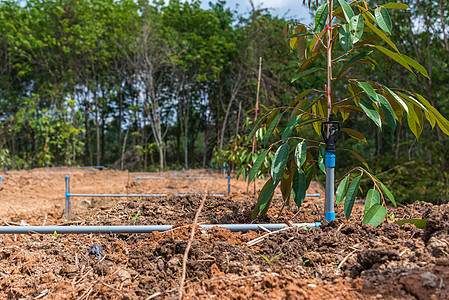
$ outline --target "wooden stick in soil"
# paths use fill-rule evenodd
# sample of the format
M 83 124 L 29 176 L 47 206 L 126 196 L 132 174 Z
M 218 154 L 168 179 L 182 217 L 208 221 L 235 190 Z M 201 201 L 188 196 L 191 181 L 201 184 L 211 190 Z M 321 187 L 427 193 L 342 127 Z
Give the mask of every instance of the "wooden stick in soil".
M 182 300 L 184 288 L 184 284 L 186 275 L 186 265 L 189 252 L 191 245 L 193 241 L 195 232 L 195 228 L 197 224 L 198 218 L 204 205 L 206 199 L 206 195 L 203 195 L 203 197 L 199 207 L 194 218 L 193 226 L 192 228 L 190 237 L 185 251 L 184 254 L 182 265 L 182 274 L 180 282 L 179 293 L 179 299 Z
M 260 57 L 259 63 L 258 82 L 256 98 L 256 104 L 255 113 L 254 126 L 256 123 L 258 115 L 259 103 L 259 95 L 260 85 L 261 73 L 262 57 Z M 254 156 L 255 150 L 256 139 L 254 136 L 253 140 L 252 149 L 252 156 Z M 254 191 L 253 193 L 255 196 L 256 192 L 256 179 L 254 179 Z M 249 187 L 249 183 L 250 183 L 248 180 L 247 189 L 247 195 L 248 193 Z

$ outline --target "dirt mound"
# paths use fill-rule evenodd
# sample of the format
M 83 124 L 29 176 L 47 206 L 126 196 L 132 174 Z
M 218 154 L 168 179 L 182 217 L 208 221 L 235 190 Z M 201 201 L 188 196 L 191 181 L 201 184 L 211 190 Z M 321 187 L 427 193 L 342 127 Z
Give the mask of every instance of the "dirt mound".
M 185 299 L 324 299 L 449 299 L 449 205 L 437 205 L 418 203 L 399 208 L 388 208 L 388 222 L 376 227 L 361 224 L 359 213 L 363 206 L 354 206 L 355 215 L 349 221 L 345 221 L 341 207 L 336 210 L 337 220 L 330 223 L 323 221 L 323 203 L 309 198 L 300 209 L 293 207 L 284 208 L 282 215 L 278 218 L 282 203 L 277 201 L 267 215 L 255 222 L 309 222 L 322 221 L 323 225 L 313 229 L 293 228 L 269 234 L 263 231 L 234 232 L 218 227 L 206 230 L 197 227 L 186 265 L 187 277 L 185 288 Z M 0 235 L 0 298 L 31 299 L 36 297 L 52 299 L 92 298 L 117 299 L 168 299 L 177 298 L 184 254 L 191 229 L 190 225 L 203 197 L 194 195 L 183 197 L 114 199 L 106 198 L 79 199 L 72 224 L 89 225 L 175 224 L 171 231 L 147 234 L 23 235 Z M 199 223 L 251 223 L 250 215 L 255 202 L 254 198 L 238 193 L 225 197 L 208 197 L 199 219 Z M 73 176 L 73 189 L 93 192 L 100 190 L 109 193 L 108 188 L 116 192 L 142 188 L 124 172 L 97 171 L 92 175 Z M 61 209 L 55 206 L 43 216 L 39 213 L 29 213 L 25 210 L 4 214 L 4 223 L 15 224 L 24 220 L 33 225 L 63 223 Z M 404 218 L 428 218 L 427 226 L 424 231 L 410 224 L 398 226 L 391 220 Z M 36 189 L 35 193 L 45 193 L 48 186 L 59 181 L 49 178 L 41 189 Z M 88 254 L 94 244 L 102 246 L 102 256 Z M 16 182 L 35 180 L 30 174 L 9 181 Z

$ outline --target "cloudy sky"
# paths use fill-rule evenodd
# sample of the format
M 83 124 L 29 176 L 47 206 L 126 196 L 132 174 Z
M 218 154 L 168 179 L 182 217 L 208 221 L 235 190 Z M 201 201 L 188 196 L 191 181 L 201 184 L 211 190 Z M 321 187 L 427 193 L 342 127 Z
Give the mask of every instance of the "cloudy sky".
M 311 22 L 311 19 L 308 7 L 303 5 L 302 4 L 302 0 L 252 0 L 256 8 L 270 8 L 271 13 L 280 17 L 284 16 L 288 19 L 301 19 L 302 22 L 307 23 Z M 237 4 L 239 13 L 246 13 L 250 11 L 251 7 L 249 0 L 226 0 L 228 7 L 235 8 Z M 204 8 L 207 8 L 209 2 L 217 2 L 214 0 L 202 0 L 202 4 Z

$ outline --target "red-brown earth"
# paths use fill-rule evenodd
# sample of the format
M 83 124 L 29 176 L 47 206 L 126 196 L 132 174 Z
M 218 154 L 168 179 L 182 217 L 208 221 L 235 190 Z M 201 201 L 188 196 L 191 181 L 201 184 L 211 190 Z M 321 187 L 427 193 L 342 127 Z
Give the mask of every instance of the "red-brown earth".
M 341 208 L 337 208 L 337 221 L 326 223 L 323 219 L 324 199 L 320 198 L 307 198 L 299 210 L 295 207 L 286 207 L 278 218 L 282 205 L 281 200 L 276 201 L 265 217 L 256 219 L 257 223 L 293 222 L 323 222 L 321 227 L 306 230 L 296 227 L 269 235 L 262 241 L 250 247 L 247 243 L 267 233 L 263 231 L 235 232 L 219 228 L 204 230 L 197 227 L 186 265 L 185 299 L 449 299 L 449 204 L 435 206 L 427 203 L 416 203 L 398 208 L 388 207 L 388 221 L 376 228 L 370 225 L 361 225 L 361 202 L 355 206 L 352 218 L 346 222 Z M 0 187 L 0 218 L 3 226 L 19 225 L 25 223 L 32 225 L 92 225 L 175 224 L 174 230 L 149 234 L 13 235 L 0 235 L 0 299 L 177 299 L 184 255 L 194 217 L 202 199 L 201 195 L 178 197 L 171 195 L 161 198 L 76 198 L 72 199 L 74 213 L 69 222 L 64 220 L 64 175 L 44 175 L 45 169 L 37 169 L 28 172 L 3 174 L 3 181 Z M 162 180 L 136 180 L 137 176 L 145 175 L 109 170 L 93 170 L 93 174 L 72 170 L 71 175 L 71 192 L 103 194 L 184 193 L 198 194 L 227 193 L 227 181 L 222 174 L 214 174 L 217 180 L 171 180 L 169 176 Z M 254 196 L 246 195 L 247 183 L 232 179 L 231 195 L 223 197 L 207 197 L 198 222 L 211 224 L 228 223 L 250 223 L 252 209 L 256 201 Z M 425 231 L 409 224 L 401 226 L 392 223 L 391 219 L 428 218 Z M 104 256 L 101 260 L 87 254 L 95 242 L 102 247 Z M 308 193 L 323 193 L 321 186 L 314 182 Z M 196 176 L 210 176 L 209 172 L 191 171 Z M 261 180 L 256 183 L 259 190 L 263 184 Z

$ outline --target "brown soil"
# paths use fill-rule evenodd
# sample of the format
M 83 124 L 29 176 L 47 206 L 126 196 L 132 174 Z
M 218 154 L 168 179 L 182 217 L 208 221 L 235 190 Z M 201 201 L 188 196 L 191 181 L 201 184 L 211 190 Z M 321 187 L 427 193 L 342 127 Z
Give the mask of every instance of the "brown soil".
M 356 205 L 351 221 L 346 221 L 341 209 L 337 208 L 337 221 L 329 223 L 323 221 L 323 198 L 307 198 L 301 209 L 286 207 L 278 220 L 278 214 L 281 209 L 281 201 L 276 201 L 266 217 L 260 218 L 255 222 L 323 222 L 322 227 L 311 229 L 293 228 L 271 235 L 253 246 L 246 245 L 266 232 L 232 232 L 219 228 L 204 230 L 197 228 L 186 265 L 185 299 L 445 299 L 449 299 L 449 206 L 420 203 L 398 208 L 388 208 L 388 214 L 397 219 L 410 218 L 428 218 L 426 230 L 417 229 L 414 225 L 399 226 L 388 222 L 376 227 L 361 224 L 361 205 Z M 175 228 L 167 232 L 146 234 L 22 235 L 0 235 L 0 299 L 177 299 L 184 254 L 191 229 L 191 224 L 202 199 L 200 195 L 177 197 L 170 195 L 163 198 L 79 198 L 73 200 L 74 215 L 68 224 L 91 225 L 174 224 Z M 64 224 L 64 176 L 50 176 L 28 173 L 3 175 L 3 182 L 0 186 L 0 217 L 3 225 L 17 225 L 23 222 L 33 225 Z M 227 180 L 216 174 L 218 180 L 179 180 L 135 181 L 137 175 L 119 171 L 97 170 L 92 174 L 71 172 L 71 193 L 227 193 Z M 251 223 L 250 215 L 256 199 L 246 194 L 246 182 L 233 180 L 231 190 L 235 193 L 225 197 L 208 197 L 199 219 L 199 223 Z M 97 256 L 87 254 L 95 242 L 102 247 L 104 256 L 99 262 Z M 323 193 L 319 183 L 314 183 L 309 193 Z M 194 175 L 211 176 L 197 170 Z M 262 179 L 256 187 L 262 188 Z

